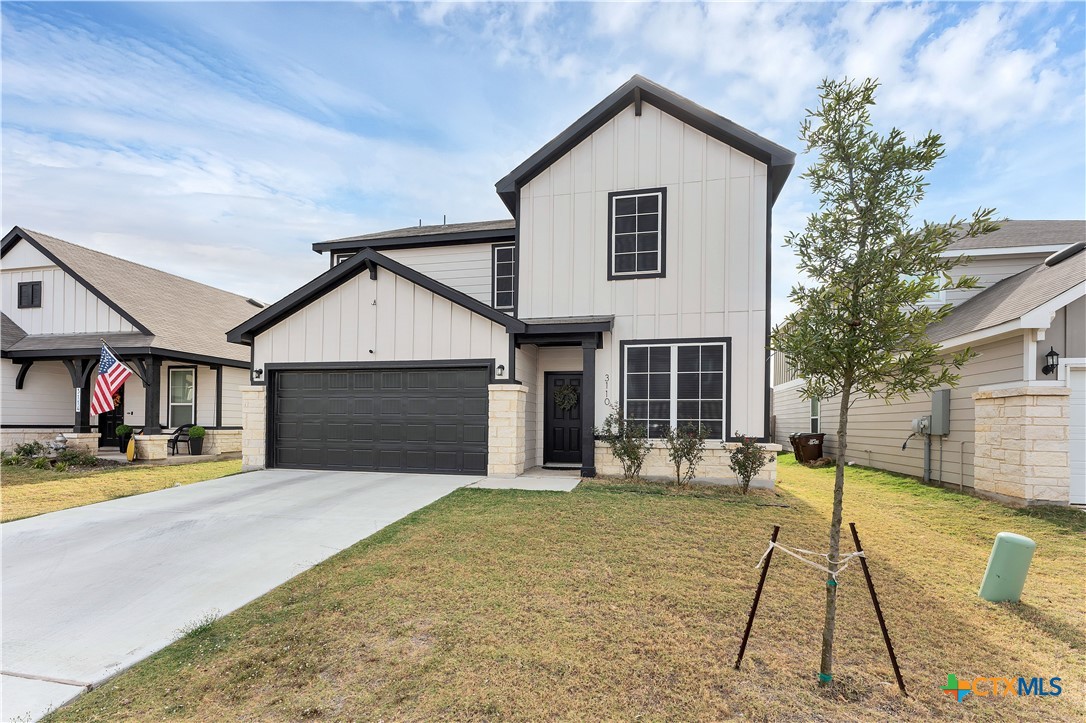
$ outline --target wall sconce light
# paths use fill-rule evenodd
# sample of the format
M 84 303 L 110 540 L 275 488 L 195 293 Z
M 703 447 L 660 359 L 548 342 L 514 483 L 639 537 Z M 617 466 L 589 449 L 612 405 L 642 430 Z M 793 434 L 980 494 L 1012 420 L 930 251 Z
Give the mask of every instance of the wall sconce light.
M 261 378 L 263 374 L 263 370 L 258 368 L 254 370 L 253 374 L 254 378 L 258 380 L 261 379 Z
M 503 377 L 505 373 L 505 366 L 500 364 L 496 368 L 496 377 Z
M 1059 361 L 1059 353 L 1054 350 L 1054 347 L 1050 346 L 1050 350 L 1045 356 L 1047 364 L 1041 370 L 1044 375 L 1048 375 L 1057 370 Z

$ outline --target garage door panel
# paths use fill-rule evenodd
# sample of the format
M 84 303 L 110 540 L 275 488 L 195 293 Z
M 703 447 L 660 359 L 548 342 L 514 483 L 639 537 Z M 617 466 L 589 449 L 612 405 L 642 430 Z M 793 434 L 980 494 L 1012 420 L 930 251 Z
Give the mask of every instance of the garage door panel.
M 273 460 L 280 467 L 485 474 L 487 454 L 487 385 L 490 377 L 486 368 L 448 369 L 420 369 L 279 371 L 274 384 Z

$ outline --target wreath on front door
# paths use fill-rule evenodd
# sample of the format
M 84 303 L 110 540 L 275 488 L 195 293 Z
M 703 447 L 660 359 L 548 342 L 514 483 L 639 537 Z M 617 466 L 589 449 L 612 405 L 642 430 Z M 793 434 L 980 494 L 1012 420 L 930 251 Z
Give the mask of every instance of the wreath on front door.
M 554 400 L 555 404 L 560 410 L 568 412 L 577 406 L 579 399 L 579 394 L 577 388 L 571 385 L 564 385 L 556 388 L 554 394 Z

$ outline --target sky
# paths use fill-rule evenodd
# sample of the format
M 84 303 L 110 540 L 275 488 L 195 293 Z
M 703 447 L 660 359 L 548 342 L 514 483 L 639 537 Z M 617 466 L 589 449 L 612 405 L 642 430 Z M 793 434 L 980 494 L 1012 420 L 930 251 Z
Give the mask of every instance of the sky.
M 636 72 L 640 73 L 801 155 L 774 209 L 774 318 L 781 320 L 798 273 L 782 238 L 800 229 L 817 202 L 800 174 L 809 162 L 797 134 L 822 78 L 877 77 L 882 84 L 873 118 L 882 131 L 896 125 L 914 138 L 935 129 L 946 142 L 946 156 L 929 176 L 930 187 L 915 220 L 943 220 L 993 206 L 1000 217 L 1042 219 L 1086 218 L 1086 7 L 1081 3 L 730 3 L 726 4 L 636 3 L 24 3 L 4 1 L 2 11 L 2 225 L 33 229 L 261 300 L 273 302 L 327 268 L 327 260 L 310 250 L 315 241 L 417 224 L 509 218 L 493 184 Z

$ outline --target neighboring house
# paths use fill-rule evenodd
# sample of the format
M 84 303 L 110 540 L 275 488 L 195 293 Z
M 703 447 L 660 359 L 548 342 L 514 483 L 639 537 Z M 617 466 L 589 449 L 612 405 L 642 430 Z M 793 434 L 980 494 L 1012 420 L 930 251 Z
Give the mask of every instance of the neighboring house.
M 205 449 L 209 453 L 240 450 L 241 386 L 248 383 L 249 354 L 225 340 L 225 332 L 262 306 L 236 295 L 16 226 L 4 237 L 2 245 L 2 363 L 2 411 L 0 417 L 3 450 L 29 440 L 47 441 L 62 432 L 73 446 L 92 448 L 117 444 L 116 426 L 123 423 L 146 432 L 144 456 L 159 456 L 166 449 L 162 430 L 193 422 L 209 428 Z M 103 339 L 149 384 L 132 375 L 117 394 L 117 410 L 98 416 L 90 415 L 90 403 Z
M 395 470 L 508 475 L 539 465 L 572 467 L 589 476 L 617 468 L 592 433 L 614 407 L 646 426 L 657 439 L 666 425 L 701 424 L 711 431 L 710 453 L 702 477 L 732 477 L 723 461 L 726 440 L 736 431 L 765 439 L 768 433 L 769 387 L 768 347 L 771 209 L 795 161 L 793 153 L 637 75 L 495 184 L 513 219 L 479 223 L 416 227 L 313 244 L 316 251 L 330 254 L 330 270 L 231 331 L 229 340 L 253 346 L 253 388 L 247 391 L 244 466 Z M 645 472 L 667 474 L 666 460 L 657 449 Z
M 979 278 L 979 289 L 953 291 L 931 303 L 954 303 L 952 314 L 929 329 L 929 337 L 949 353 L 969 346 L 978 354 L 961 371 L 960 385 L 950 390 L 947 433 L 915 436 L 903 450 L 913 420 L 933 414 L 932 395 L 923 394 L 888 405 L 878 400 L 858 400 L 849 415 L 848 462 L 913 475 L 1014 503 L 1086 504 L 1086 252 L 1086 221 L 1005 221 L 997 232 L 954 244 L 948 254 L 968 254 L 968 262 L 953 272 L 955 278 L 965 274 Z M 775 438 L 785 444 L 792 432 L 826 432 L 826 454 L 835 455 L 838 400 L 803 400 L 800 395 L 801 379 L 795 379 L 784 358 L 775 357 L 774 396 Z M 1046 356 L 1052 350 L 1060 355 L 1055 368 L 1049 368 Z

